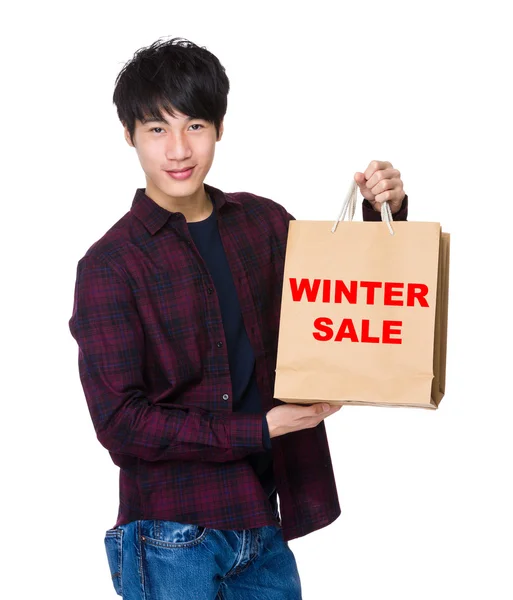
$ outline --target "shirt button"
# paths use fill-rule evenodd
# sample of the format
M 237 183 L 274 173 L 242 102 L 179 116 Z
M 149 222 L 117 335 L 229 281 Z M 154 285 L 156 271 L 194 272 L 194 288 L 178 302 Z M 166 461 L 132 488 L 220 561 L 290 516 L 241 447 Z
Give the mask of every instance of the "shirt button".
M 225 401 L 229 399 L 229 395 L 228 394 L 224 394 L 222 397 Z
M 223 342 L 219 341 L 218 343 L 217 341 L 217 347 L 220 348 L 223 346 Z
M 213 293 L 213 288 L 209 287 L 208 289 L 207 287 L 207 291 L 209 295 Z

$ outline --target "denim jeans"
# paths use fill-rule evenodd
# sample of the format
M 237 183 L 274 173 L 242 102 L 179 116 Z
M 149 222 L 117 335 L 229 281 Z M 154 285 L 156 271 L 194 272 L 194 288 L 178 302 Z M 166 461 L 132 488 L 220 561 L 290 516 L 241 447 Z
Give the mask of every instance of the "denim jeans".
M 281 526 L 268 526 L 243 530 L 226 530 L 210 529 L 194 524 L 184 524 L 167 520 L 137 520 L 106 531 L 104 540 L 111 576 L 116 593 L 126 600 L 301 600 L 301 586 L 295 558 L 287 543 L 283 539 Z

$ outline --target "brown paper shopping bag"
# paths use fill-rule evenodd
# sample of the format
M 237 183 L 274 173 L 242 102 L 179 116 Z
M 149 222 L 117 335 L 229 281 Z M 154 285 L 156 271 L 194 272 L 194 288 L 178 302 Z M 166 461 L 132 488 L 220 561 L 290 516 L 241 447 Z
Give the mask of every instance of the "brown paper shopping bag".
M 321 221 L 294 221 L 290 223 L 286 253 L 274 396 L 284 402 L 309 404 L 322 401 L 339 404 L 381 405 L 437 408 L 445 392 L 445 371 L 448 310 L 449 234 L 441 232 L 440 224 L 429 222 L 392 222 L 389 207 L 385 203 L 382 212 L 383 222 L 352 222 L 356 201 L 356 184 L 352 184 L 337 223 Z

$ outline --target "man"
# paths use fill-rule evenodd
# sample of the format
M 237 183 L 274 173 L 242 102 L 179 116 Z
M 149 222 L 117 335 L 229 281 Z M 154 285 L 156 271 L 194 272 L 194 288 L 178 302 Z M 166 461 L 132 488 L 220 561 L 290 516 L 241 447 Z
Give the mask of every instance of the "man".
M 273 397 L 280 306 L 288 222 L 293 218 L 280 204 L 248 192 L 226 193 L 203 182 L 214 160 L 215 144 L 222 139 L 229 87 L 225 70 L 214 55 L 186 40 L 176 38 L 139 50 L 117 76 L 114 99 L 127 143 L 135 148 L 146 178 L 146 187 L 137 189 L 129 211 L 90 247 L 78 263 L 73 312 L 68 325 L 79 346 L 79 373 L 97 437 L 120 468 L 120 504 L 116 524 L 105 533 L 105 544 L 115 590 L 126 599 L 301 599 L 301 585 L 294 556 L 287 542 L 330 524 L 341 514 L 323 420 L 341 407 L 317 404 L 308 406 L 286 404 Z M 354 177 L 364 197 L 364 219 L 379 220 L 381 203 L 388 200 L 395 219 L 407 219 L 407 202 L 399 172 L 386 162 L 373 161 Z

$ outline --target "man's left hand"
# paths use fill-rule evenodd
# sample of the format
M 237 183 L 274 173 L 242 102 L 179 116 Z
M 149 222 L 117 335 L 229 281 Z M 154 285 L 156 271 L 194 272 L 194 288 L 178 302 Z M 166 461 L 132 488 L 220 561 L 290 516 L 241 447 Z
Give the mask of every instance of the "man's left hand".
M 382 204 L 388 200 L 392 214 L 397 212 L 400 208 L 405 195 L 403 184 L 399 170 L 393 168 L 392 163 L 385 161 L 379 161 L 373 160 L 369 165 L 364 173 L 358 172 L 355 174 L 354 178 L 359 187 L 362 196 L 367 199 L 374 209 L 380 213 Z

